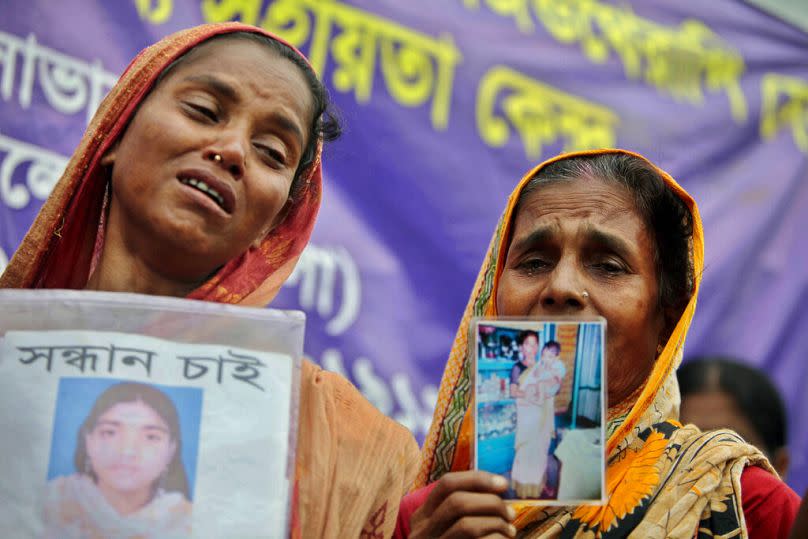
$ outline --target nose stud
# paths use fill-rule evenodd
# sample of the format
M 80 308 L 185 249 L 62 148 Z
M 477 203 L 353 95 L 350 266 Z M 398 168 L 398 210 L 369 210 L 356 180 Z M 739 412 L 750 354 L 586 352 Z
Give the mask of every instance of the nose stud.
M 223 159 L 221 155 L 217 153 L 216 153 L 210 158 L 215 162 L 220 163 Z
M 589 298 L 589 294 L 585 289 L 581 294 L 584 299 L 588 299 Z

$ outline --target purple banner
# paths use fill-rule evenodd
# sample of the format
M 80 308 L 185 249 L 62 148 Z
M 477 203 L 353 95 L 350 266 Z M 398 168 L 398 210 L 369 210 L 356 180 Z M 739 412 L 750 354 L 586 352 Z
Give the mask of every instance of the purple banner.
M 808 426 L 800 416 L 808 409 L 807 252 L 799 232 L 808 222 L 808 35 L 740 1 L 655 0 L 611 2 L 460 0 L 361 1 L 135 0 L 128 2 L 7 0 L 0 9 L 0 268 L 5 265 L 65 165 L 96 106 L 129 60 L 142 48 L 170 32 L 200 23 L 238 19 L 277 31 L 307 53 L 325 81 L 348 126 L 344 138 L 326 149 L 324 201 L 312 243 L 274 307 L 303 309 L 308 313 L 307 353 L 324 366 L 348 375 L 371 401 L 423 437 L 429 423 L 442 369 L 463 309 L 497 219 L 515 182 L 534 164 L 563 150 L 616 146 L 641 152 L 676 177 L 699 202 L 706 232 L 706 269 L 695 323 L 688 340 L 686 355 L 713 353 L 737 355 L 769 372 L 789 405 L 793 462 L 789 483 L 800 492 L 808 486 Z

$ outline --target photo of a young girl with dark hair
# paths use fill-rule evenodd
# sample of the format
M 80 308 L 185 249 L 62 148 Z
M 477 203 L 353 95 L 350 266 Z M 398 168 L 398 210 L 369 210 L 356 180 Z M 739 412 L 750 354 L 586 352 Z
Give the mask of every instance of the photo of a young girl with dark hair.
M 154 385 L 134 382 L 118 382 L 110 385 L 96 398 L 80 426 L 74 440 L 73 473 L 69 475 L 57 475 L 48 482 L 44 510 L 45 530 L 44 537 L 48 539 L 98 538 L 105 537 L 126 538 L 191 537 L 191 490 L 183 459 L 183 440 L 180 416 L 177 406 L 167 392 Z M 51 467 L 59 445 L 70 443 L 66 436 L 53 437 Z M 165 388 L 169 390 L 197 392 L 199 398 L 190 400 L 201 406 L 201 390 L 194 388 Z M 59 408 L 75 406 L 72 402 L 59 400 L 57 404 L 54 432 L 59 418 Z M 95 382 L 97 387 L 98 379 L 63 379 L 61 383 Z M 190 415 L 199 417 L 199 408 Z M 192 432 L 199 433 L 197 424 Z M 190 441 L 196 449 L 195 439 Z

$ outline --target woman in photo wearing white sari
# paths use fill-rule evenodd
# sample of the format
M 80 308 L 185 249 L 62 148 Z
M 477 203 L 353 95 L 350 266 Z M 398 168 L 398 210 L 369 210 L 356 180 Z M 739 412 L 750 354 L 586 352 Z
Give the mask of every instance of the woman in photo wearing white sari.
M 546 482 L 546 471 L 550 443 L 555 433 L 555 414 L 554 397 L 559 392 L 566 370 L 564 364 L 559 358 L 560 344 L 555 341 L 545 342 L 538 360 L 527 357 L 535 358 L 538 347 L 538 336 L 533 332 L 524 332 L 518 337 L 521 341 L 520 350 L 523 356 L 523 364 L 530 365 L 518 375 L 518 386 L 515 388 L 514 372 L 512 372 L 511 393 L 516 397 L 517 421 L 515 444 L 515 454 L 511 474 L 511 487 L 519 498 L 540 498 Z

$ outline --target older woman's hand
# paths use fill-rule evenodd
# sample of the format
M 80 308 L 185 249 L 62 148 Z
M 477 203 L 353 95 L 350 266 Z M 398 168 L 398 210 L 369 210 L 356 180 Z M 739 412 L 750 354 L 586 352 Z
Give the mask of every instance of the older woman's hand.
M 481 471 L 451 472 L 443 476 L 428 496 L 426 501 L 412 516 L 410 538 L 436 538 L 515 537 L 516 528 L 510 523 L 515 516 L 514 510 L 505 503 L 499 495 L 508 488 L 507 480 L 501 476 Z

